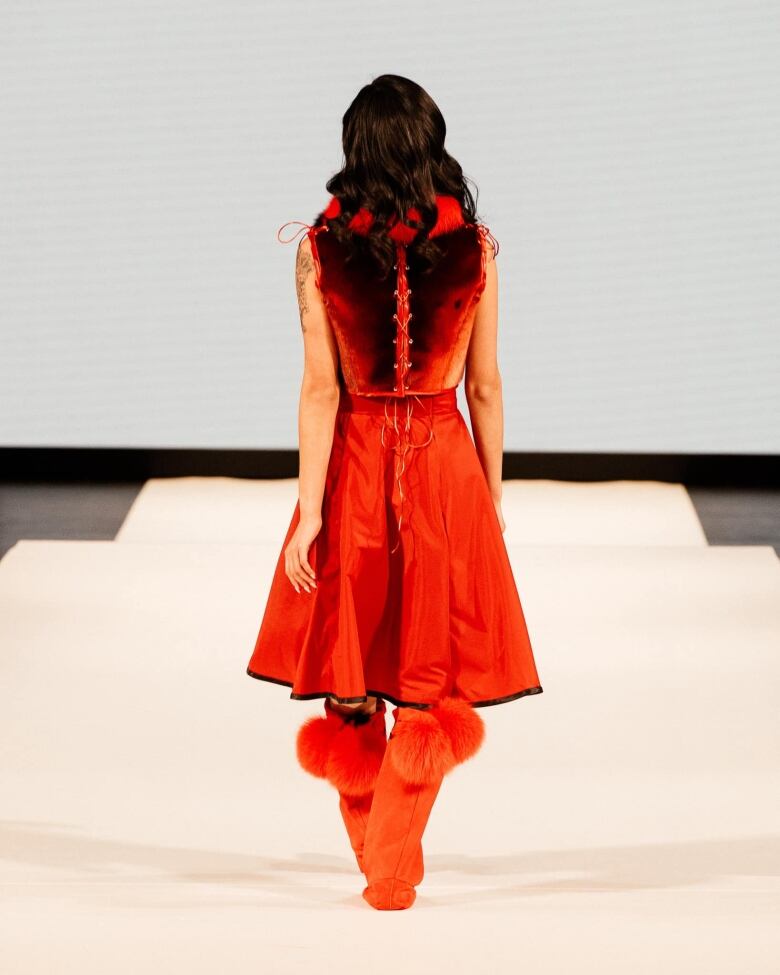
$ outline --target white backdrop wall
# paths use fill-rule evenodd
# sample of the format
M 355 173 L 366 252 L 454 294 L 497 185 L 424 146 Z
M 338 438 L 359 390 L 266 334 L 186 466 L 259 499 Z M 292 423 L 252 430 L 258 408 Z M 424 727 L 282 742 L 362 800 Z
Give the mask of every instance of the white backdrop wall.
M 448 147 L 480 187 L 479 212 L 500 242 L 500 343 L 508 450 L 589 451 L 777 452 L 780 448 L 780 190 L 780 4 L 771 0 L 612 0 L 525 2 L 239 2 L 235 0 L 1 0 L 0 5 L 0 441 L 3 445 L 270 448 L 296 447 L 302 344 L 294 290 L 295 245 L 278 244 L 275 230 L 288 219 L 311 220 L 328 199 L 323 183 L 340 166 L 340 117 L 359 87 L 387 70 L 412 77 L 431 91 L 448 122 Z

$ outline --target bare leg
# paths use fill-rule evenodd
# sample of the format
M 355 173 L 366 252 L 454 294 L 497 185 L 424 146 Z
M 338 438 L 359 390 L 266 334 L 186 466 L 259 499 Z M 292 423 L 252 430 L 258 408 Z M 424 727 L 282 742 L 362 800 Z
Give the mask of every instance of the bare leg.
M 371 714 L 376 711 L 377 697 L 368 696 L 367 701 L 349 704 L 338 702 L 335 698 L 330 697 L 330 702 L 335 710 L 344 713 L 349 713 L 358 710 L 364 713 Z

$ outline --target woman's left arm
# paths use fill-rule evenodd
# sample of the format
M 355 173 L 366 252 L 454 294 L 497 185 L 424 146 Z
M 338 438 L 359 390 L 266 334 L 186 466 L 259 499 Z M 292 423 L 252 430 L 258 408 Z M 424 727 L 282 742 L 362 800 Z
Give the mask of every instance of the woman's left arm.
M 304 237 L 299 244 L 296 261 L 296 288 L 304 346 L 304 370 L 299 403 L 299 489 L 300 521 L 285 551 L 286 574 L 298 593 L 301 585 L 308 593 L 316 578 L 308 560 L 309 547 L 321 529 L 321 510 L 339 400 L 338 349 L 322 296 L 316 284 L 313 255 L 308 237 Z

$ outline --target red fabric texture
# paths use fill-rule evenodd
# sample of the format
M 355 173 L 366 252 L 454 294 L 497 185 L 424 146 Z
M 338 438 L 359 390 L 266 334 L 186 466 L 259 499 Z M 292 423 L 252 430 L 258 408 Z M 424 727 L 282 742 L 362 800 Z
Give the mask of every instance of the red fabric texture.
M 296 591 L 285 574 L 284 551 L 300 520 L 297 503 L 278 557 L 260 628 L 247 670 L 250 675 L 290 686 L 293 699 L 331 696 L 350 704 L 374 694 L 400 706 L 428 708 L 451 696 L 479 707 L 541 692 L 525 619 L 497 516 L 471 434 L 457 406 L 456 388 L 463 370 L 478 302 L 485 285 L 488 228 L 465 221 L 459 200 L 439 194 L 435 227 L 431 229 L 443 254 L 430 271 L 417 266 L 404 232 L 396 238 L 395 273 L 383 278 L 367 252 L 349 259 L 327 223 L 342 212 L 335 196 L 308 231 L 320 290 L 338 346 L 341 397 L 327 472 L 320 531 L 308 553 L 319 584 L 310 592 Z M 350 220 L 354 232 L 368 232 L 374 218 L 363 209 Z M 392 228 L 415 229 L 398 220 Z
M 292 698 L 305 699 L 332 695 L 349 703 L 375 694 L 401 706 L 427 707 L 453 695 L 475 705 L 496 704 L 541 691 L 524 615 L 500 526 L 471 435 L 458 406 L 454 388 L 434 396 L 420 397 L 410 421 L 410 438 L 417 444 L 430 439 L 424 449 L 411 449 L 415 456 L 403 475 L 405 517 L 398 532 L 397 514 L 402 504 L 392 450 L 382 443 L 382 432 L 389 430 L 385 400 L 342 393 L 327 473 L 323 505 L 323 525 L 308 554 L 319 585 L 309 593 L 295 591 L 284 571 L 284 550 L 299 521 L 300 509 L 297 503 L 278 558 L 256 644 L 247 669 L 251 676 L 289 685 Z

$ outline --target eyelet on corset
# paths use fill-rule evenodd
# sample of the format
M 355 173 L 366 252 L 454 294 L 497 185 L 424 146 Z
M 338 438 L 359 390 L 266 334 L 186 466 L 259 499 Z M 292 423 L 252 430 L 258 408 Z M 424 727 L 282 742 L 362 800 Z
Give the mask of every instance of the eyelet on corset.
M 393 344 L 395 344 L 397 343 L 397 339 L 395 338 L 392 339 Z
M 408 340 L 409 345 L 410 344 L 413 344 L 413 339 L 410 337 Z
M 397 388 L 399 387 L 395 386 L 393 388 L 394 391 L 397 391 Z

